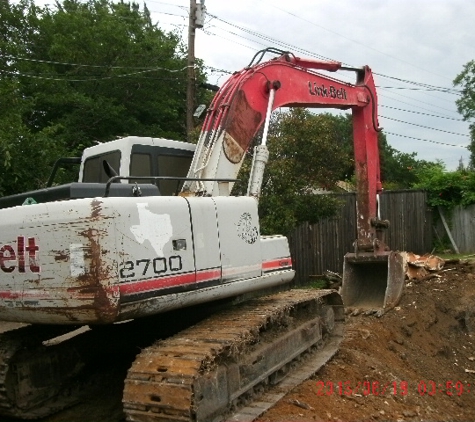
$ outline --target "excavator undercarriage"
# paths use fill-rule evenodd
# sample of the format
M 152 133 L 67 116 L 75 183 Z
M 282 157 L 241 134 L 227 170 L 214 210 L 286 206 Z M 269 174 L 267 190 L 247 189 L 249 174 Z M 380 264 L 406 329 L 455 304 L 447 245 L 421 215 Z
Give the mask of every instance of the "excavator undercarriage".
M 256 418 L 291 388 L 312 375 L 334 355 L 342 339 L 344 315 L 341 298 L 335 291 L 297 289 L 255 299 L 230 307 L 219 304 L 220 311 L 216 312 L 210 308 L 191 308 L 181 314 L 182 321 L 176 322 L 179 313 L 90 329 L 83 327 L 74 330 L 69 326 L 40 327 L 28 326 L 0 334 L 0 411 L 2 415 L 24 419 L 37 419 L 59 411 L 84 399 L 94 390 L 94 380 L 89 373 L 92 365 L 119 352 L 133 362 L 126 379 L 123 401 L 125 413 L 129 421 L 210 421 L 241 413 Z M 201 320 L 197 324 L 180 331 L 192 321 Z M 135 353 L 143 348 L 138 356 L 134 359 Z M 256 400 L 260 403 L 256 406 L 251 404 Z M 287 377 L 292 369 L 292 377 Z
M 259 397 L 271 387 L 279 383 L 291 369 L 298 371 L 299 364 L 308 359 L 312 362 L 300 375 L 294 374 L 294 382 L 301 382 L 315 373 L 337 350 L 342 337 L 344 316 L 343 305 L 338 294 L 334 291 L 316 290 L 295 290 L 253 300 L 216 314 L 196 325 L 168 339 L 158 342 L 142 351 L 133 364 L 126 379 L 123 402 L 126 415 L 129 421 L 217 421 L 239 411 L 251 421 L 275 402 L 276 397 Z M 260 404 L 252 406 L 246 405 L 257 398 Z

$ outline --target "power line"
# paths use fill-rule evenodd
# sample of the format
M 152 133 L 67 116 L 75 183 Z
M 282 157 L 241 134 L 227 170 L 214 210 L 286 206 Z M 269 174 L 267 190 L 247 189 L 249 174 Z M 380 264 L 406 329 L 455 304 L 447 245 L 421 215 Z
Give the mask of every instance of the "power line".
M 171 13 L 167 12 L 161 12 L 156 11 L 152 12 L 154 13 L 170 16 L 180 17 L 185 19 L 189 17 L 187 16 L 176 14 Z
M 433 85 L 414 81 L 409 80 L 396 77 L 382 74 L 378 73 L 374 73 L 375 75 L 394 80 L 408 84 L 418 85 L 419 86 L 433 89 L 434 90 L 439 90 L 443 92 L 451 93 L 456 94 L 462 94 L 462 92 L 463 91 L 452 88 L 447 88 Z
M 298 48 L 290 44 L 282 42 L 271 37 L 259 33 L 255 31 L 252 31 L 226 21 L 214 15 L 209 15 L 228 25 L 232 26 L 252 35 L 265 40 L 270 41 L 295 51 L 299 51 L 314 57 L 327 60 L 334 60 L 324 56 L 316 54 L 300 48 Z M 435 91 L 457 95 L 460 95 L 460 91 L 444 87 L 441 87 L 403 79 L 376 73 L 373 74 L 390 78 L 400 81 L 420 86 L 424 88 L 387 87 L 379 87 L 382 89 L 394 89 L 418 91 Z M 231 34 L 249 41 L 253 41 L 247 38 L 233 32 L 220 28 L 223 30 Z M 216 36 L 218 35 L 209 33 L 208 35 L 212 35 Z M 257 42 L 257 44 L 264 45 L 261 43 Z M 438 108 L 444 109 L 442 106 Z M 240 45 L 244 44 L 236 43 Z
M 61 62 L 49 60 L 29 58 L 3 54 L 0 53 L 0 57 L 3 57 L 9 59 L 60 65 L 97 68 L 122 69 L 156 69 L 149 67 L 116 66 L 98 65 L 82 64 L 66 62 Z M 328 60 L 334 60 L 324 56 L 316 54 L 304 49 L 301 49 L 292 45 L 278 40 L 255 31 L 248 30 L 244 28 L 226 21 L 214 15 L 210 15 L 211 17 L 259 38 L 276 43 L 288 48 L 289 47 L 293 50 L 303 52 L 318 58 Z M 375 75 L 400 81 L 405 83 L 417 85 L 427 88 L 426 91 L 437 91 L 454 94 L 460 94 L 461 91 L 451 89 L 403 79 L 377 73 L 374 73 Z M 220 28 L 231 34 L 252 42 L 257 42 L 233 32 Z M 399 87 L 380 87 L 382 89 L 390 89 L 421 90 L 423 89 L 414 89 Z M 208 31 L 207 30 L 206 35 L 219 36 Z M 155 2 L 158 3 L 169 4 L 171 3 Z M 156 12 L 158 13 L 167 14 L 164 12 Z M 175 16 L 184 17 L 180 15 L 171 15 Z M 260 45 L 265 45 L 261 43 L 257 43 Z M 247 47 L 243 44 L 238 44 Z
M 6 70 L 0 70 L 0 73 L 4 73 L 16 76 L 26 77 L 35 79 L 48 80 L 58 81 L 73 82 L 84 82 L 105 80 L 109 80 L 117 78 L 123 78 L 127 77 L 134 76 L 159 70 L 165 70 L 171 72 L 180 72 L 187 69 L 188 65 L 183 68 L 178 70 L 174 70 L 163 68 L 158 68 L 146 70 L 125 74 L 120 74 L 101 77 L 90 77 L 81 79 L 77 79 L 66 77 L 61 78 L 57 76 L 53 77 L 46 76 L 35 74 L 8 71 Z
M 440 106 L 433 103 L 430 103 L 423 101 L 410 97 L 407 96 L 397 92 L 385 90 L 388 92 L 397 96 L 409 99 L 413 101 L 443 110 L 447 112 L 454 113 L 455 113 L 455 111 Z M 412 105 L 402 101 L 401 100 L 392 98 L 393 100 L 416 107 L 427 110 L 428 111 L 432 111 L 419 106 Z
M 380 117 L 395 121 L 401 123 L 403 123 L 420 127 L 427 129 L 438 131 L 450 134 L 452 134 L 460 136 L 466 136 L 468 137 L 470 135 L 463 134 L 447 131 L 440 129 L 431 127 L 403 121 L 398 119 L 393 118 L 384 116 L 380 116 Z M 440 117 L 453 120 L 456 120 L 460 121 L 460 119 L 456 119 L 448 117 L 438 116 L 432 115 L 427 113 L 415 112 L 413 112 L 418 114 L 436 117 Z M 228 32 L 242 38 L 247 39 L 247 38 L 238 35 L 229 31 L 226 32 Z M 445 90 L 445 88 L 439 87 L 435 87 L 434 85 L 434 89 L 439 88 Z M 233 73 L 231 72 L 230 72 L 222 71 L 228 73 Z M 420 83 L 414 82 L 412 83 L 416 84 Z M 416 90 L 423 90 L 421 89 L 413 89 Z M 379 87 L 382 88 L 388 88 L 386 87 Z M 432 86 L 430 85 L 426 84 L 428 86 Z M 425 84 L 421 84 L 419 85 L 423 85 Z M 429 90 L 429 88 L 425 89 Z M 390 107 L 388 108 L 392 108 L 394 107 Z
M 118 75 L 98 78 L 91 78 L 87 80 L 96 80 L 111 79 L 117 77 L 126 77 L 144 73 L 152 72 L 156 70 L 167 70 L 177 72 L 185 69 L 176 70 L 159 68 L 119 66 L 85 65 L 74 63 L 64 63 L 45 60 L 22 58 L 15 58 L 19 60 L 27 60 L 35 62 L 64 65 L 99 68 L 120 69 L 143 69 L 139 72 L 135 72 L 122 75 Z M 215 19 L 260 39 L 278 44 L 288 49 L 309 55 L 320 59 L 333 60 L 324 56 L 316 54 L 307 50 L 293 46 L 285 42 L 276 40 L 266 35 L 246 29 L 221 19 L 216 16 L 210 15 Z M 375 75 L 392 79 L 405 83 L 416 85 L 422 87 L 413 89 L 400 87 L 379 87 L 382 89 L 402 89 L 418 91 L 439 91 L 443 93 L 460 94 L 447 88 L 434 86 L 375 73 Z M 466 148 L 466 146 L 455 145 L 426 139 L 417 138 L 390 132 L 385 132 L 392 135 L 443 145 Z M 435 117 L 443 118 L 458 121 L 462 120 L 449 117 L 438 116 L 420 112 L 400 109 L 382 105 L 382 107 Z M 410 123 L 388 117 L 380 116 L 388 119 L 425 128 L 463 136 L 468 136 L 420 125 Z M 263 45 L 256 40 L 252 40 L 236 33 L 223 28 L 219 28 L 235 36 L 248 41 Z M 234 72 L 223 69 L 219 69 L 209 66 L 204 66 L 212 71 L 222 73 L 231 74 Z M 28 74 L 22 74 L 21 76 L 43 79 L 54 79 L 54 78 Z M 66 80 L 80 82 L 87 81 L 84 79 L 55 79 L 62 81 Z M 209 32 L 206 35 L 219 36 Z M 404 104 L 408 104 L 400 100 L 395 100 Z M 243 44 L 239 44 L 248 48 L 252 48 Z M 421 107 L 409 104 L 412 107 Z M 184 16 L 171 14 L 178 17 Z M 412 100 L 425 103 L 411 98 Z M 18 73 L 13 73 L 19 75 Z M 434 106 L 434 104 L 429 105 Z
M 323 26 L 319 25 L 314 22 L 304 18 L 294 13 L 290 12 L 275 5 L 262 0 L 260 1 L 265 3 L 272 7 L 277 9 L 296 18 L 311 24 L 312 25 L 339 36 L 357 44 L 374 51 L 378 53 L 394 59 L 401 62 L 408 64 L 411 66 L 424 71 L 440 77 L 447 79 L 447 77 L 430 71 L 415 65 L 409 62 L 391 55 L 378 50 L 370 46 L 343 35 L 335 31 L 329 29 Z
M 377 86 L 378 88 L 385 89 L 397 89 L 401 90 L 418 91 L 434 91 L 455 95 L 461 95 L 461 93 L 457 92 L 453 92 L 445 88 L 423 88 L 425 87 L 417 88 L 400 87 L 386 86 Z
M 427 111 L 434 112 L 434 111 L 418 105 L 411 104 L 402 100 L 389 97 L 386 96 L 382 94 L 377 95 L 380 97 L 388 98 L 391 100 L 393 100 L 403 104 L 423 110 Z M 405 96 L 399 94 L 399 95 L 409 99 L 412 100 L 413 100 L 413 98 Z M 447 116 L 443 118 L 451 119 L 451 117 Z M 437 117 L 442 117 L 442 115 L 438 115 Z M 427 104 L 428 103 L 422 102 L 423 104 Z M 449 110 L 445 110 L 447 111 L 454 112 L 450 110 Z M 421 102 L 418 100 L 414 100 L 419 102 Z
M 375 73 L 375 75 L 396 80 L 400 82 L 418 86 L 423 88 L 419 88 L 389 87 L 379 87 L 382 89 L 395 89 L 415 91 L 437 91 L 443 93 L 457 95 L 462 94 L 459 90 L 417 82 L 391 76 L 383 74 Z M 329 59 L 325 57 L 291 45 L 272 38 L 254 31 L 243 28 L 238 25 L 232 24 L 214 15 L 214 18 L 228 25 L 230 25 L 252 35 L 265 40 L 277 41 L 277 44 L 282 45 L 295 51 L 305 52 L 311 56 L 320 58 Z M 432 107 L 436 107 L 442 110 L 448 111 L 452 113 L 453 111 L 443 107 L 435 105 L 434 103 L 429 103 L 411 98 L 412 101 L 420 102 L 424 104 L 428 104 Z M 236 36 L 246 39 L 248 39 L 228 30 L 228 32 Z M 413 107 L 424 108 L 419 106 L 411 105 Z M 444 99 L 438 99 L 438 101 L 447 101 Z M 399 94 L 393 93 L 399 96 L 406 96 Z M 398 99 L 395 100 L 404 103 L 404 102 Z M 448 117 L 446 118 L 450 119 L 452 118 Z
M 229 71 L 224 69 L 219 69 L 212 66 L 209 66 L 205 65 L 202 67 L 209 69 L 213 72 L 228 74 L 230 75 L 234 73 L 234 72 Z
M 16 56 L 4 54 L 0 53 L 0 57 L 5 58 L 9 60 L 15 60 L 32 62 L 59 65 L 80 67 L 89 68 L 96 68 L 119 69 L 134 69 L 153 70 L 157 69 L 164 70 L 168 69 L 146 66 L 137 67 L 129 66 L 117 66 L 99 65 L 85 64 L 66 62 L 61 62 L 49 60 L 32 58 Z M 160 57 L 155 57 L 155 59 L 160 60 Z
M 153 0 L 147 0 L 147 3 L 153 3 L 172 6 L 179 8 L 185 8 L 187 7 L 179 5 L 172 3 L 164 2 Z
M 299 50 L 304 52 L 310 56 L 319 58 L 324 57 L 315 54 L 308 51 L 296 48 L 290 44 L 282 43 L 278 40 L 274 40 L 275 44 L 280 44 L 290 48 L 295 51 Z M 447 88 L 434 86 L 413 81 L 407 81 L 413 84 L 429 87 L 424 90 L 435 90 L 443 92 L 447 92 Z M 252 41 L 245 37 L 234 32 L 227 30 L 223 28 L 219 28 L 231 34 L 249 41 Z M 424 110 L 431 111 L 422 107 L 407 103 L 398 99 L 395 100 L 413 107 L 417 107 Z M 401 94 L 395 94 L 397 95 L 408 98 L 414 101 L 420 102 L 424 104 L 430 104 L 425 102 L 408 97 Z M 250 33 L 254 35 L 255 31 L 249 31 L 237 25 L 230 24 L 240 29 Z M 452 112 L 453 111 L 439 106 L 434 106 L 441 109 Z M 234 42 L 239 45 L 249 48 L 249 47 L 243 44 L 230 40 L 230 41 Z M 211 33 L 207 33 L 207 35 L 218 36 L 218 35 Z M 405 88 L 393 87 L 387 87 L 388 88 L 403 89 Z M 227 24 L 229 23 L 219 18 L 216 18 Z M 256 41 L 253 41 L 260 45 L 264 45 Z M 379 87 L 384 90 L 386 87 Z M 435 104 L 430 103 L 431 107 Z M 446 117 L 444 118 L 451 119 L 450 117 Z M 421 90 L 422 92 L 422 89 L 417 89 L 418 91 Z M 380 76 L 385 76 L 384 74 Z M 415 88 L 411 90 L 416 90 Z M 272 38 L 266 37 L 270 39 Z M 345 79 L 344 77 L 341 79 Z M 409 88 L 406 89 L 410 90 Z
M 469 137 L 469 135 L 467 134 L 462 134 L 431 127 L 408 122 L 393 118 L 385 116 L 380 115 L 379 117 L 394 121 L 401 123 L 407 124 L 419 127 L 426 129 L 438 131 L 445 133 L 446 133 L 459 136 Z
M 404 80 L 400 78 L 393 78 L 402 82 L 406 82 L 414 85 L 421 86 L 421 88 L 389 87 L 378 87 L 384 89 L 392 88 L 397 89 L 404 89 L 418 91 L 439 91 L 445 93 L 457 94 L 454 92 L 450 92 L 450 90 L 446 88 L 417 82 L 413 81 Z M 412 125 L 420 127 L 431 130 L 439 131 L 445 133 L 468 137 L 469 135 L 452 132 L 440 129 L 408 122 L 393 118 L 384 116 L 380 116 L 380 117 L 395 121 L 401 123 Z M 231 24 L 221 19 L 216 17 L 217 19 L 222 21 L 225 23 L 235 27 L 253 35 L 255 35 L 255 31 L 246 30 L 242 28 L 237 25 Z M 432 115 L 427 113 L 413 112 L 418 114 L 436 117 L 440 117 L 460 121 L 460 119 L 456 119 L 448 117 L 438 116 Z M 250 40 L 230 31 L 226 31 L 241 38 Z M 438 143 L 437 141 L 424 140 L 428 142 Z M 265 39 L 270 37 L 264 36 L 258 38 L 264 38 Z M 290 44 L 282 43 L 288 46 L 292 47 Z M 449 144 L 440 143 L 440 144 L 449 145 Z M 398 136 L 405 136 L 403 135 L 395 135 Z M 316 54 L 310 54 L 314 56 Z M 418 137 L 413 139 L 419 139 Z M 379 75 L 382 76 L 387 76 L 385 75 Z
M 462 122 L 465 120 L 450 117 L 432 114 L 415 111 L 398 108 L 385 105 L 380 105 L 379 107 L 392 109 L 395 110 L 426 116 L 439 118 Z
M 214 15 L 208 15 L 217 20 L 263 40 L 273 42 L 273 43 L 290 49 L 290 50 L 300 52 L 319 59 L 335 61 L 335 59 L 330 58 L 295 46 L 263 34 L 240 26 L 229 22 Z M 405 83 L 419 86 L 426 89 L 417 88 L 391 87 L 379 87 L 383 89 L 401 89 L 419 91 L 435 91 L 457 95 L 461 95 L 462 91 L 450 88 L 417 82 L 378 73 L 374 72 L 375 75 L 399 81 Z M 256 42 L 234 32 L 232 32 L 223 28 L 219 28 L 231 34 L 249 41 Z M 215 34 L 208 33 L 208 35 L 219 36 Z M 265 44 L 257 42 L 260 46 Z M 343 64 L 350 66 L 352 66 L 344 62 Z
M 255 50 L 254 48 L 244 44 L 237 42 L 234 40 L 221 36 L 219 36 L 222 39 L 224 39 L 238 45 L 242 46 L 246 48 L 252 49 L 254 52 Z M 241 38 L 258 44 L 260 45 L 264 45 L 264 44 L 254 41 L 244 37 L 240 36 L 237 34 L 227 31 L 228 32 Z M 203 30 L 204 33 L 208 35 L 214 36 L 218 36 L 219 35 L 209 32 L 211 31 L 205 30 Z M 233 73 L 231 72 L 230 72 L 228 73 Z
M 248 29 L 232 23 L 218 17 L 219 16 L 208 14 L 213 18 L 228 25 L 261 39 L 272 42 L 286 48 L 290 48 L 291 50 L 304 53 L 320 59 L 326 60 L 335 61 L 335 60 L 309 51 L 292 45 L 282 41 L 276 39 L 261 33 L 254 31 Z
M 408 136 L 386 131 L 384 131 L 384 133 L 389 134 L 395 136 L 407 138 L 437 144 L 454 147 L 456 147 L 468 149 L 470 147 L 467 145 L 458 145 L 441 142 L 420 138 Z

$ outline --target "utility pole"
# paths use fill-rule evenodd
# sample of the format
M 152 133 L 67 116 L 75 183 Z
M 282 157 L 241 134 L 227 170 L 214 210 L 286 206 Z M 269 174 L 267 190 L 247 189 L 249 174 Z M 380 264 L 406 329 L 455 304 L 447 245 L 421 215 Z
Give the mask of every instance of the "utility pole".
M 186 112 L 186 123 L 187 135 L 188 141 L 194 127 L 193 112 L 195 92 L 195 74 L 194 70 L 195 60 L 195 31 L 196 27 L 195 24 L 197 5 L 195 0 L 190 0 L 189 22 L 188 33 L 188 46 L 187 69 L 187 89 Z
M 195 32 L 196 28 L 202 28 L 204 23 L 204 15 L 205 11 L 204 0 L 201 0 L 199 4 L 197 4 L 196 0 L 190 0 L 189 24 L 188 33 L 188 47 L 187 70 L 187 89 L 186 112 L 186 122 L 187 136 L 189 141 L 190 134 L 194 127 L 194 122 L 193 115 L 194 111 L 195 89 L 195 68 L 194 70 L 195 62 Z

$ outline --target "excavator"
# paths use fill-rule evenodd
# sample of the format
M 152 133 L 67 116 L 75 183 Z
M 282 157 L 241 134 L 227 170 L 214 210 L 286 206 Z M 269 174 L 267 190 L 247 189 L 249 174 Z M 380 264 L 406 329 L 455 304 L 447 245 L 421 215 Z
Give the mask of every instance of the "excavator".
M 126 375 L 123 397 L 124 412 L 128 421 L 218 421 L 241 412 L 241 417 L 251 421 L 281 396 L 267 392 L 280 385 L 280 392 L 313 374 L 334 355 L 343 336 L 344 305 L 381 309 L 396 305 L 402 290 L 404 275 L 399 254 L 388 249 L 381 234 L 388 223 L 379 218 L 378 199 L 381 188 L 379 173 L 377 97 L 370 67 L 348 68 L 337 62 L 306 59 L 273 49 L 277 57 L 263 62 L 264 51 L 257 54 L 248 66 L 232 75 L 220 88 L 209 107 L 197 145 L 163 139 L 130 137 L 85 149 L 80 163 L 79 182 L 0 198 L 0 319 L 26 325 L 0 334 L 0 415 L 26 419 L 42 418 L 80 400 L 85 371 L 108 351 L 141 347 Z M 265 165 L 269 156 L 266 142 L 271 111 L 284 106 L 352 110 L 357 189 L 357 236 L 353 251 L 345 256 L 342 295 L 333 290 L 289 289 L 294 275 L 287 237 L 260 235 L 258 205 Z M 230 195 L 240 168 L 258 130 L 263 126 L 262 142 L 255 147 L 247 195 L 238 197 Z M 340 70 L 357 75 L 354 84 L 330 76 Z M 260 405 L 249 404 L 258 396 Z

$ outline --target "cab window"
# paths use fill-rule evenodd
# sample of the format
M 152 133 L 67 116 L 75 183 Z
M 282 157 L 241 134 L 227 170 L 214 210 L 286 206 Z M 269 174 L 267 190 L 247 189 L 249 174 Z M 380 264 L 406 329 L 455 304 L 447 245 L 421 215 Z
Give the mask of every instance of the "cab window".
M 106 183 L 109 179 L 103 167 L 103 161 L 106 160 L 118 174 L 119 174 L 121 154 L 119 150 L 96 156 L 92 157 L 86 159 L 84 166 L 83 178 L 83 182 L 88 183 Z
M 131 157 L 130 170 L 130 176 L 140 176 L 138 177 L 147 176 L 152 176 L 151 163 L 151 158 L 150 154 L 144 153 L 133 153 Z M 132 179 L 131 183 L 137 182 L 138 183 L 151 183 L 150 181 L 144 180 L 136 180 Z
M 186 177 L 192 161 L 192 153 L 188 156 L 180 155 L 158 155 L 158 172 L 159 176 L 165 176 Z M 159 180 L 159 188 L 162 195 L 175 195 L 181 188 L 183 181 L 171 180 Z

